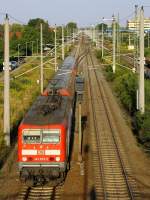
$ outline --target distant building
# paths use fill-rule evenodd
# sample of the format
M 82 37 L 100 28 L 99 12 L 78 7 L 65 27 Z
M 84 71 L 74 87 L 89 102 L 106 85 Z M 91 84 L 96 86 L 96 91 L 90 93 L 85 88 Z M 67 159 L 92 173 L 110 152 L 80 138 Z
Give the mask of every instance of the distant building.
M 127 23 L 127 28 L 132 31 L 137 30 L 139 30 L 139 20 L 136 21 L 135 19 L 131 20 L 128 20 Z M 144 21 L 144 30 L 146 31 L 150 31 L 150 18 L 145 18 Z

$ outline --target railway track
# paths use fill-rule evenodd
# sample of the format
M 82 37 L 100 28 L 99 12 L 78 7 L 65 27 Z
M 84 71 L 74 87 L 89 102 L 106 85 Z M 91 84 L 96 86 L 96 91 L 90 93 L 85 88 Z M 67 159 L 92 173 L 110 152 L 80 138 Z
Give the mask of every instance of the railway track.
M 109 111 L 111 110 L 110 105 L 108 105 L 107 97 L 104 91 L 103 85 L 102 80 L 103 82 L 103 77 L 98 77 L 96 67 L 95 69 L 94 64 L 90 50 L 87 59 L 87 66 L 94 66 L 86 71 L 88 77 L 89 85 L 90 112 L 92 113 L 92 117 L 90 119 L 90 124 L 93 124 L 90 131 L 91 135 L 92 153 L 95 183 L 96 195 L 97 199 L 111 199 L 109 200 L 116 199 L 140 199 L 137 187 L 130 168 L 129 165 L 128 160 L 124 151 L 121 141 L 119 137 L 119 130 L 117 130 L 116 122 L 113 117 L 112 113 Z
M 50 187 L 52 186 L 40 186 L 34 187 L 22 186 L 22 188 L 17 199 L 18 200 L 59 200 L 61 196 L 63 188 L 62 186 Z

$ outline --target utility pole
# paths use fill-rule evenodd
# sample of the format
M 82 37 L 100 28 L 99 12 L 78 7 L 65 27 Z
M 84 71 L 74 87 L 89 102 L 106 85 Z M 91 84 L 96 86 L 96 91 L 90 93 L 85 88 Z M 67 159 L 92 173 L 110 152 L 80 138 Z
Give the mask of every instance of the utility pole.
M 102 53 L 101 51 L 102 55 L 101 53 L 103 59 L 104 53 L 104 48 L 103 50 L 104 44 L 104 23 L 102 21 L 102 41 L 101 45 Z M 104 18 L 103 17 L 103 19 L 104 19 Z
M 64 26 L 62 24 L 62 60 L 64 60 Z
M 55 73 L 57 70 L 57 34 L 56 23 L 55 25 L 55 31 L 54 29 L 55 33 Z
M 4 132 L 5 136 L 4 139 L 7 146 L 10 146 L 10 82 L 9 65 L 9 19 L 7 13 L 6 15 L 4 29 Z
M 143 5 L 140 10 L 140 68 L 139 72 L 140 70 L 139 79 L 139 108 L 142 114 L 144 114 L 145 110 L 145 99 L 144 84 L 144 61 L 145 63 L 144 58 L 144 12 Z
M 44 88 L 43 83 L 43 27 L 41 22 L 40 27 L 40 32 L 41 46 L 41 61 L 40 74 L 40 81 L 41 91 L 41 95 L 43 92 L 43 86 Z
M 116 22 L 114 14 L 113 17 L 113 63 L 112 70 L 113 68 L 113 73 L 115 73 L 116 67 Z

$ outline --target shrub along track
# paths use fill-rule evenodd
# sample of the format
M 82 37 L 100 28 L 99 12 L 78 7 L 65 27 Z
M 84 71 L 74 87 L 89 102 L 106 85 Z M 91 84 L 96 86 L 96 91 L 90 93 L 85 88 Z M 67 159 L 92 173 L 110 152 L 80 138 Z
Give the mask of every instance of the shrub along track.
M 96 68 L 95 68 L 91 53 L 89 48 L 89 53 L 86 58 L 87 60 L 87 66 L 90 66 L 90 68 L 86 67 L 85 73 L 88 78 L 89 92 L 90 111 L 91 113 L 90 117 L 91 131 L 90 129 L 91 135 L 91 142 L 94 174 L 95 174 L 95 186 L 97 199 L 141 199 L 138 190 L 136 183 L 132 175 L 132 171 L 131 170 L 119 136 L 119 126 L 118 128 L 112 112 L 111 114 L 111 107 L 114 105 L 109 105 L 107 99 L 110 96 L 106 96 L 102 81 L 103 79 L 98 76 Z

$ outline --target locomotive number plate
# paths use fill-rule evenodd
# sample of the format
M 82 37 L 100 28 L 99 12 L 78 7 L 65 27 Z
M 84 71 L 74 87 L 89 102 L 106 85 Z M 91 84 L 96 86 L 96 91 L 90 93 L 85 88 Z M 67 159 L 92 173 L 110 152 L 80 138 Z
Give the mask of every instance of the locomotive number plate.
M 40 155 L 44 155 L 44 150 L 38 150 L 37 154 Z

